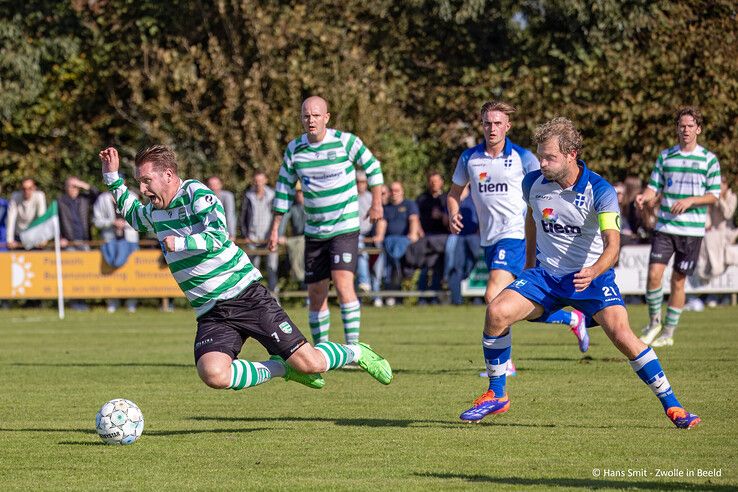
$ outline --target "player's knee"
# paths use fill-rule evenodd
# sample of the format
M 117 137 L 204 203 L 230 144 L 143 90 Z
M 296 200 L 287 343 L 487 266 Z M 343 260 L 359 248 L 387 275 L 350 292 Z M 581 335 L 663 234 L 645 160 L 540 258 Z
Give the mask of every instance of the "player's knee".
M 230 366 L 226 367 L 211 366 L 198 367 L 198 374 L 202 381 L 208 386 L 215 389 L 226 389 L 230 383 Z
M 493 330 L 505 328 L 510 324 L 510 316 L 507 308 L 502 303 L 493 301 L 487 305 L 487 325 Z

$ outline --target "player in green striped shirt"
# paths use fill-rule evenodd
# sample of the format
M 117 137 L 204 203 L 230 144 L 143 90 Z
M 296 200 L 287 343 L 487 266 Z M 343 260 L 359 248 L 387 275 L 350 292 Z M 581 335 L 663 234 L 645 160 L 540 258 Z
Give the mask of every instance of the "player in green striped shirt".
M 275 251 L 277 247 L 279 226 L 283 216 L 289 209 L 293 200 L 297 181 L 301 181 L 307 218 L 305 229 L 305 281 L 307 285 L 310 305 L 309 316 L 310 329 L 315 343 L 329 340 L 330 314 L 327 301 L 330 280 L 333 280 L 339 299 L 346 344 L 358 344 L 361 312 L 354 285 L 354 276 L 357 262 L 360 219 L 355 167 L 360 166 L 366 173 L 372 196 L 369 218 L 373 224 L 382 218 L 381 187 L 383 179 L 380 163 L 357 136 L 326 127 L 331 116 L 326 102 L 322 97 L 312 96 L 303 101 L 301 113 L 305 133 L 288 144 L 278 176 L 273 208 L 274 216 L 268 249 Z
M 720 165 L 716 156 L 698 144 L 697 139 L 702 131 L 702 116 L 699 110 L 693 107 L 685 107 L 676 112 L 675 121 L 679 144 L 661 152 L 653 169 L 646 192 L 636 197 L 636 205 L 640 210 L 645 205 L 659 207 L 656 211 L 657 221 L 650 254 L 646 297 L 651 321 L 643 330 L 642 341 L 655 347 L 670 346 L 674 343 L 673 338 L 685 301 L 685 278 L 694 272 L 704 234 L 708 206 L 717 202 L 720 191 Z M 673 254 L 674 258 L 670 295 L 663 330 L 661 316 L 663 299 L 662 278 L 667 265 Z M 662 199 L 657 200 L 658 193 Z
M 145 206 L 128 190 L 118 173 L 119 159 L 116 149 L 111 147 L 100 152 L 104 181 L 115 198 L 117 209 L 134 228 L 141 232 L 153 232 L 160 243 L 169 269 L 196 312 L 198 327 L 194 347 L 195 360 L 199 376 L 211 388 L 239 390 L 269 381 L 274 377 L 282 377 L 316 389 L 322 388 L 324 381 L 320 373 L 354 362 L 383 384 L 391 383 L 392 373 L 389 363 L 364 344 L 339 344 L 327 342 L 311 346 L 260 281 L 262 275 L 251 263 L 248 256 L 229 239 L 223 206 L 215 194 L 198 180 L 183 180 L 178 177 L 176 155 L 167 146 L 157 145 L 139 151 L 135 159 L 135 174 L 141 193 L 151 202 Z M 263 345 L 272 357 L 266 361 L 254 362 L 236 358 L 248 337 L 253 337 Z

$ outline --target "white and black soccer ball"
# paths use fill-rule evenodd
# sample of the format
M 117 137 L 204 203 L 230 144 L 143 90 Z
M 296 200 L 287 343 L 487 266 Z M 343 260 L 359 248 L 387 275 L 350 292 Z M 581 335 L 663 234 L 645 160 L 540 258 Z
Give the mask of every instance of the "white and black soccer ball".
M 126 399 L 119 398 L 111 400 L 106 403 L 101 407 L 96 416 L 96 429 L 98 434 L 103 441 L 108 444 L 115 444 L 126 445 L 131 444 L 137 440 L 142 434 L 144 427 L 144 418 L 142 412 L 136 404 Z

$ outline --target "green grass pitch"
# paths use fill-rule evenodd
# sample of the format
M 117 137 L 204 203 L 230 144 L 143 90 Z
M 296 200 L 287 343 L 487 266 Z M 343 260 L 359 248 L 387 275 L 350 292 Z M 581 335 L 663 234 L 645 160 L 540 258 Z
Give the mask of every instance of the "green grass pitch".
M 592 345 L 586 357 L 579 353 L 573 336 L 560 326 L 523 323 L 513 329 L 513 355 L 519 375 L 509 380 L 510 412 L 473 425 L 460 422 L 457 416 L 486 388 L 480 344 L 483 307 L 428 307 L 364 308 L 361 337 L 391 361 L 396 375 L 391 386 L 382 386 L 361 371 L 340 370 L 326 374 L 326 387 L 319 391 L 279 380 L 239 392 L 210 390 L 198 380 L 191 357 L 195 320 L 189 308 L 170 313 L 142 310 L 138 313 L 72 312 L 61 322 L 48 310 L 0 311 L 0 482 L 4 490 L 222 489 L 241 490 L 550 490 L 736 490 L 738 465 L 738 308 L 728 307 L 683 315 L 675 346 L 657 350 L 670 382 L 683 404 L 704 420 L 696 430 L 679 431 L 665 418 L 661 406 L 599 329 L 592 329 Z M 116 397 L 129 398 L 142 408 L 146 421 L 143 437 L 132 446 L 104 446 L 94 431 L 94 416 L 102 403 Z M 248 341 L 241 356 L 263 361 L 266 352 L 253 341 Z M 645 307 L 630 308 L 631 321 L 638 331 L 646 319 Z M 339 310 L 332 308 L 333 341 L 343 340 Z M 305 309 L 287 309 L 299 326 L 307 326 Z

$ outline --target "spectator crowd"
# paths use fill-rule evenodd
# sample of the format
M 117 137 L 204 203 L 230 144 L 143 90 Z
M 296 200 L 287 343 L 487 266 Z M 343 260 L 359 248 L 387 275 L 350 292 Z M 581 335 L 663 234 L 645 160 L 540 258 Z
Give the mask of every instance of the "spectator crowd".
M 470 275 L 482 252 L 475 208 L 467 188 L 460 203 L 464 226 L 460 235 L 450 234 L 444 176 L 435 170 L 428 173 L 426 189 L 414 200 L 406 197 L 403 183 L 396 181 L 382 187 L 384 218 L 375 225 L 368 220 L 371 197 L 365 172 L 357 170 L 357 179 L 360 225 L 360 255 L 357 265 L 356 279 L 359 291 L 365 294 L 382 291 L 416 290 L 420 294 L 419 303 L 440 303 L 437 292 L 448 289 L 452 305 L 464 304 L 461 283 Z M 204 181 L 216 194 L 223 204 L 229 236 L 249 253 L 255 266 L 261 269 L 270 290 L 276 293 L 280 288 L 280 271 L 304 290 L 305 209 L 302 193 L 298 186 L 293 206 L 280 225 L 280 242 L 286 253 L 282 265 L 278 253 L 269 253 L 265 248 L 269 235 L 275 191 L 269 184 L 265 173 L 258 171 L 253 176 L 252 184 L 243 194 L 238 204 L 233 192 L 224 189 L 222 177 L 212 175 Z M 112 269 L 122 266 L 130 254 L 139 247 L 138 233 L 118 214 L 111 194 L 100 190 L 72 175 L 64 181 L 64 190 L 57 198 L 60 227 L 60 244 L 63 250 L 89 250 L 91 244 L 99 245 L 105 262 Z M 48 198 L 31 177 L 22 180 L 19 189 L 6 198 L 0 187 L 0 251 L 22 248 L 19 234 L 46 211 Z M 697 273 L 703 279 L 721 273 L 732 259 L 726 257 L 727 245 L 734 243 L 738 234 L 733 225 L 737 197 L 724 182 L 719 203 L 710 207 L 706 239 Z M 621 208 L 621 245 L 649 244 L 656 224 L 656 214 L 653 208 L 638 209 L 635 204 L 635 197 L 643 191 L 643 184 L 637 176 L 629 176 L 614 185 Z M 374 306 L 392 306 L 401 300 L 391 295 L 373 297 Z M 117 299 L 107 300 L 108 311 L 115 311 L 121 305 Z M 127 300 L 126 307 L 132 313 L 136 308 L 136 300 Z M 72 308 L 85 309 L 84 303 L 75 302 Z

